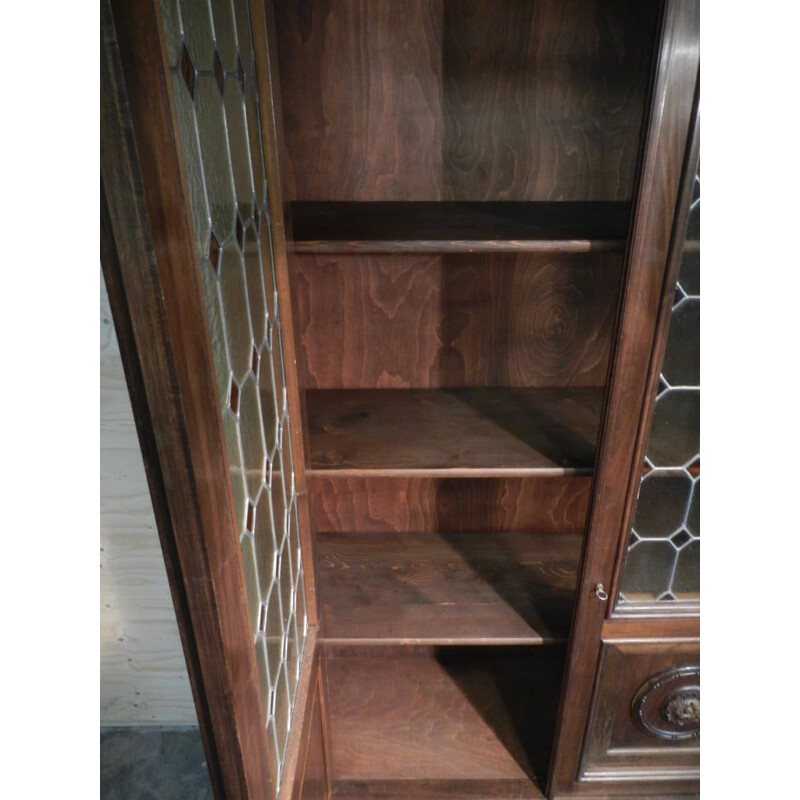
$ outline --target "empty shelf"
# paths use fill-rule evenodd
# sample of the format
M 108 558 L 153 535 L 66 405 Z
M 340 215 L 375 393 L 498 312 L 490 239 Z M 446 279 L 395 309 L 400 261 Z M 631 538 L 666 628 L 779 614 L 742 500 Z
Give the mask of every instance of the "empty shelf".
M 575 252 L 624 249 L 631 205 L 624 202 L 293 202 L 291 206 L 294 239 L 293 250 L 298 253 L 395 252 L 534 251 Z
M 478 388 L 466 389 L 307 390 L 306 394 L 310 447 L 310 473 L 316 475 L 413 475 L 464 476 L 585 475 L 593 471 L 602 397 L 602 389 L 532 389 Z
M 318 587 L 323 617 L 323 639 L 327 642 L 371 644 L 543 644 L 566 640 L 570 626 L 582 537 L 574 534 L 478 534 L 388 533 L 375 534 L 327 533 L 318 536 Z

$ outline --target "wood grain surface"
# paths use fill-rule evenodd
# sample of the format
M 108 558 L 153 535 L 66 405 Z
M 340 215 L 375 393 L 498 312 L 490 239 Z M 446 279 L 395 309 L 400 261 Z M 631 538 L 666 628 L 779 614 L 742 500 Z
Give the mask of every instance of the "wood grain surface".
M 460 476 L 586 475 L 592 472 L 603 390 L 583 388 L 579 389 L 321 390 L 306 391 L 308 420 L 310 472 L 316 476 L 361 474 L 364 470 L 373 474 Z
M 389 0 L 292 0 L 275 4 L 289 169 L 288 197 L 293 200 L 340 201 L 627 200 L 631 198 L 657 4 L 625 0 L 409 0 L 400 4 Z
M 296 323 L 301 344 L 301 383 L 308 388 L 422 388 L 473 386 L 539 387 L 544 386 L 603 386 L 606 375 L 622 265 L 621 253 L 531 254 L 474 253 L 439 255 L 293 255 L 292 260 L 297 306 Z
M 398 252 L 518 251 L 527 252 L 581 252 L 624 249 L 631 206 L 624 202 L 516 202 L 494 203 L 421 202 L 347 203 L 293 202 L 291 206 L 295 253 Z
M 321 682 L 318 676 L 314 686 L 314 693 L 312 709 L 309 722 L 309 739 L 305 762 L 302 768 L 302 783 L 297 794 L 298 800 L 327 800 L 330 796 L 330 784 L 327 765 L 326 746 L 324 734 L 323 710 L 321 699 Z
M 536 644 L 567 640 L 583 537 L 576 535 L 551 536 L 532 534 L 365 534 L 343 533 L 318 537 L 318 574 L 323 613 L 323 640 L 344 641 L 453 644 Z
M 440 648 L 432 654 L 370 655 L 366 648 L 360 656 L 330 657 L 327 661 L 333 751 L 333 781 L 530 781 L 531 796 L 538 797 L 533 782 L 546 773 L 563 659 L 562 648 L 452 648 Z
M 381 533 L 386 532 L 496 533 L 535 532 L 539 534 L 582 534 L 585 529 L 591 477 L 457 478 L 395 477 L 314 477 L 308 481 L 311 512 L 318 535 L 333 532 Z

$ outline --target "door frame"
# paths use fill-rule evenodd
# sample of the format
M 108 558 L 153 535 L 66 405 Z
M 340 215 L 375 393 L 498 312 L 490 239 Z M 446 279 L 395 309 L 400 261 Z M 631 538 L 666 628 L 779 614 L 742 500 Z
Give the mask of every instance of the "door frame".
M 567 662 L 548 782 L 548 797 L 569 797 L 597 793 L 599 787 L 579 786 L 579 770 L 600 652 L 604 624 L 612 618 L 614 598 L 610 591 L 616 584 L 616 566 L 627 539 L 627 523 L 636 494 L 628 489 L 641 471 L 638 442 L 648 390 L 651 361 L 666 327 L 658 325 L 661 308 L 671 299 L 672 287 L 668 281 L 670 251 L 687 153 L 690 149 L 699 78 L 699 0 L 665 0 L 662 7 L 651 85 L 651 103 L 643 127 L 642 146 L 622 290 L 609 369 L 587 531 L 582 557 Z M 598 597 L 597 586 L 601 584 L 609 592 L 606 600 Z M 642 784 L 630 786 L 627 791 L 642 791 Z M 618 791 L 606 786 L 602 792 Z
M 159 0 L 101 0 L 101 261 L 118 339 L 213 791 L 217 798 L 267 798 L 276 796 L 276 780 L 267 763 L 268 740 L 243 567 L 198 258 L 168 74 Z M 297 475 L 303 558 L 312 566 L 306 584 L 308 629 L 279 797 L 296 797 L 301 790 L 312 704 L 319 666 L 313 560 L 301 468 Z M 274 129 L 270 124 L 272 83 L 266 56 L 267 37 L 264 5 L 254 2 L 251 10 L 264 131 L 265 163 L 270 164 L 270 205 L 280 200 Z M 290 307 L 284 309 L 288 287 L 282 214 L 272 213 L 281 314 L 287 337 L 286 349 L 293 351 Z M 287 385 L 296 458 L 302 463 L 302 443 L 296 386 Z

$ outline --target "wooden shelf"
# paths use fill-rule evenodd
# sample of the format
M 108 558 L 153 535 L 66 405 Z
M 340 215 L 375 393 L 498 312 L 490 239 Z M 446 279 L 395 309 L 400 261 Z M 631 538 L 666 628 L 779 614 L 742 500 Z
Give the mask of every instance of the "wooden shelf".
M 603 390 L 598 388 L 554 389 L 469 388 L 465 389 L 431 389 L 307 390 L 306 397 L 309 438 L 310 474 L 319 476 L 376 475 L 424 475 L 460 477 L 547 475 L 586 475 L 593 470 Z
M 623 202 L 295 202 L 291 206 L 294 240 L 293 251 L 297 253 L 392 253 L 481 251 L 576 252 L 624 249 L 631 205 Z
M 562 648 L 453 648 L 416 652 L 414 648 L 396 655 L 363 650 L 359 655 L 335 655 L 325 648 L 332 755 L 334 796 L 410 798 L 541 798 L 556 717 L 564 656 Z
M 565 641 L 569 633 L 582 539 L 581 535 L 485 534 L 382 533 L 378 534 L 329 533 L 318 536 L 318 585 L 323 617 L 323 637 L 326 642 L 370 644 L 543 644 Z

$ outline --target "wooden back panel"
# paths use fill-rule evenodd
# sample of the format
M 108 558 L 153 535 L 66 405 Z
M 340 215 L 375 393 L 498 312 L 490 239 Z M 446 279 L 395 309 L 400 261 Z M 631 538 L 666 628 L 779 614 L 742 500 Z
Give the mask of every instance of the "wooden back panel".
M 301 344 L 300 381 L 307 388 L 428 388 L 473 386 L 542 387 L 565 386 L 602 386 L 606 376 L 622 263 L 621 252 L 575 254 L 534 254 L 492 253 L 385 255 L 292 255 L 297 307 L 296 322 Z
M 290 200 L 347 201 L 414 200 L 627 200 L 631 199 L 658 3 L 630 0 L 386 0 L 289 0 L 275 4 L 289 165 L 287 195 Z
M 499 478 L 460 479 L 411 477 L 335 477 L 312 477 L 309 482 L 311 512 L 319 533 L 352 532 L 374 533 L 430 531 L 448 533 L 477 532 L 483 533 L 518 532 L 534 532 L 538 534 L 584 534 L 591 477 Z

